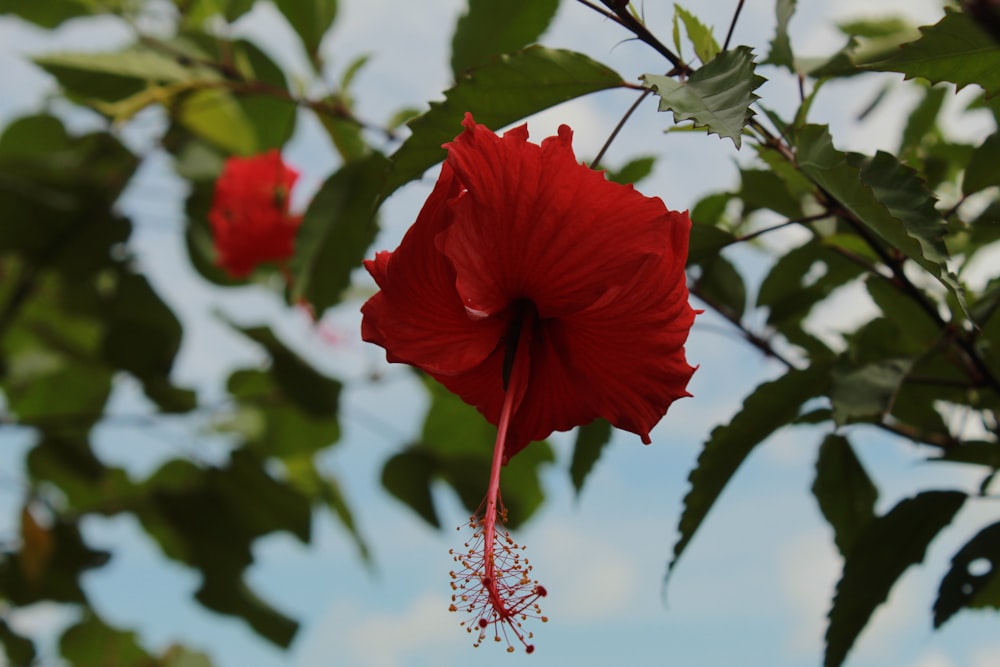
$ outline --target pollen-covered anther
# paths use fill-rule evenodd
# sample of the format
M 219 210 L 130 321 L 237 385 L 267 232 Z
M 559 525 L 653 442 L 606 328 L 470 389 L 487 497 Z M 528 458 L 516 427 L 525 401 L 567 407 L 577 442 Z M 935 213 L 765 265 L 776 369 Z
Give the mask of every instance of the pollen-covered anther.
M 522 626 L 529 619 L 548 620 L 542 616 L 537 600 L 547 594 L 547 590 L 529 575 L 533 567 L 519 554 L 524 548 L 513 541 L 504 524 L 506 511 L 497 510 L 491 530 L 486 529 L 487 520 L 477 516 L 468 523 L 475 531 L 467 551 L 460 554 L 452 553 L 453 559 L 462 568 L 451 572 L 452 588 L 462 591 L 455 596 L 460 604 L 452 604 L 449 610 L 467 612 L 471 617 L 460 625 L 475 636 L 474 647 L 492 637 L 494 642 L 506 642 L 508 652 L 514 651 L 514 642 L 520 642 L 528 653 L 534 652 L 534 645 L 527 642 L 534 636 Z M 493 533 L 490 542 L 486 541 L 486 533 Z

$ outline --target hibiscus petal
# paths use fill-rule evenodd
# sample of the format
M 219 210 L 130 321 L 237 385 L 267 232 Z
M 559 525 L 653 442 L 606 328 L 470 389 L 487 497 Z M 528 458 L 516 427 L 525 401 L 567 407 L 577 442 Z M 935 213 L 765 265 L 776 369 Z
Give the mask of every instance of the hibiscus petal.
M 431 195 L 397 250 L 391 253 L 380 253 L 365 265 L 382 289 L 362 307 L 362 338 L 386 348 L 388 361 L 409 363 L 433 374 L 449 375 L 463 372 L 480 363 L 498 347 L 504 324 L 499 319 L 473 320 L 467 314 L 454 287 L 455 277 L 451 264 L 436 248 L 435 239 L 451 223 L 446 202 L 458 193 L 458 185 L 449 167 L 445 166 Z

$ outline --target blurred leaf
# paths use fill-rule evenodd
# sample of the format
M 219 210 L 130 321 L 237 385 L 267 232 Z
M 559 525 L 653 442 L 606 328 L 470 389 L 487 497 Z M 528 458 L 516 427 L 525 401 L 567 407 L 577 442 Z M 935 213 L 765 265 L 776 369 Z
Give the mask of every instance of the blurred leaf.
M 104 565 L 111 556 L 107 552 L 92 550 L 84 542 L 77 525 L 63 520 L 57 520 L 47 528 L 51 539 L 52 551 L 44 575 L 35 583 L 24 577 L 17 558 L 10 552 L 0 552 L 0 593 L 11 605 L 25 606 L 41 601 L 80 603 L 86 602 L 86 595 L 80 584 L 80 579 L 84 571 Z
M 893 585 L 908 567 L 922 561 L 927 547 L 943 528 L 949 524 L 966 499 L 965 493 L 945 491 L 928 491 L 903 500 L 885 515 L 874 519 L 859 535 L 850 554 L 846 559 L 829 616 L 824 667 L 839 667 L 874 611 L 887 597 Z
M 84 435 L 63 435 L 57 425 L 46 425 L 43 439 L 29 452 L 26 462 L 27 471 L 33 481 L 53 485 L 61 492 L 69 505 L 79 512 L 111 513 L 115 508 L 111 505 L 131 492 L 132 485 L 124 469 L 106 466 L 94 453 Z M 95 420 L 99 413 L 89 418 Z
M 357 122 L 329 113 L 317 113 L 317 116 L 343 161 L 347 163 L 364 158 L 370 150 L 364 138 L 361 126 Z M 337 106 L 341 101 L 335 97 L 327 97 L 322 101 L 326 104 Z
M 155 663 L 152 657 L 139 645 L 135 633 L 118 630 L 107 625 L 92 612 L 88 611 L 80 622 L 67 629 L 60 639 L 60 653 L 70 664 L 83 666 L 120 667 L 152 667 Z
M 704 262 L 710 261 L 712 257 L 716 256 L 721 249 L 735 242 L 735 238 L 732 233 L 714 226 L 697 222 L 694 213 L 691 218 L 696 221 L 692 225 L 688 259 L 688 266 L 698 265 Z
M 860 368 L 846 367 L 841 366 L 834 369 L 832 375 L 831 400 L 833 404 L 833 419 L 840 426 L 856 418 L 873 418 L 880 419 L 891 407 L 893 398 L 912 367 L 912 359 L 891 359 L 885 361 L 866 365 Z
M 721 50 L 712 33 L 712 29 L 706 26 L 694 15 L 675 3 L 675 16 L 680 18 L 684 25 L 685 30 L 697 56 L 704 65 L 716 57 Z
M 559 5 L 558 0 L 510 0 L 500 3 L 490 0 L 468 0 L 468 11 L 459 18 L 452 41 L 451 69 L 457 82 L 469 68 L 488 63 L 493 56 L 519 50 L 535 42 L 546 29 L 553 18 Z
M 245 112 L 231 95 L 224 90 L 214 89 L 196 91 L 185 96 L 178 104 L 174 113 L 179 123 L 195 134 L 207 141 L 228 152 L 246 156 L 259 152 L 259 144 L 255 130 Z
M 315 458 L 311 453 L 283 459 L 288 481 L 296 488 L 312 499 L 321 501 L 327 505 L 341 522 L 353 539 L 362 559 L 368 563 L 371 559 L 371 553 L 358 525 L 346 497 L 336 479 L 330 475 L 319 470 L 315 463 Z
M 650 175 L 654 167 L 656 158 L 652 155 L 631 160 L 620 168 L 616 170 L 608 170 L 605 177 L 610 181 L 623 184 L 634 184 L 644 179 Z
M 533 46 L 516 53 L 501 55 L 489 64 L 476 68 L 462 75 L 453 87 L 445 92 L 445 102 L 432 102 L 430 110 L 409 123 L 412 134 L 392 156 L 393 170 L 384 191 L 385 197 L 404 184 L 419 177 L 430 167 L 444 159 L 445 151 L 441 146 L 462 132 L 461 122 L 466 111 L 473 113 L 476 121 L 496 130 L 532 114 L 568 100 L 599 91 L 622 86 L 625 82 L 614 71 L 582 54 Z
M 72 52 L 48 54 L 35 58 L 34 62 L 51 74 L 70 95 L 89 100 L 118 101 L 135 94 L 154 83 L 171 83 L 201 79 L 219 79 L 218 75 L 205 68 L 196 70 L 183 66 L 175 58 L 142 46 L 132 46 L 116 52 Z
M 940 456 L 928 459 L 932 461 L 966 463 L 986 466 L 1000 471 L 1000 443 L 985 441 L 972 441 L 963 443 L 958 447 L 950 448 L 942 451 Z
M 382 485 L 396 497 L 408 505 L 431 525 L 440 527 L 431 490 L 432 481 L 441 479 L 455 491 L 470 514 L 476 511 L 486 493 L 497 429 L 484 419 L 480 413 L 435 382 L 428 381 L 427 386 L 431 396 L 431 405 L 426 417 L 420 441 L 390 458 L 383 468 Z M 508 510 L 508 526 L 514 528 L 526 521 L 542 503 L 544 494 L 539 477 L 539 469 L 542 464 L 554 461 L 554 455 L 548 442 L 534 442 L 520 452 L 503 470 L 501 484 L 503 501 Z
M 946 7 L 945 15 L 936 25 L 920 27 L 921 36 L 918 40 L 905 44 L 888 58 L 866 65 L 868 70 L 898 72 L 904 74 L 905 78 L 922 77 L 933 83 L 947 81 L 956 84 L 959 89 L 969 84 L 978 84 L 985 90 L 988 98 L 1000 93 L 1000 52 L 995 41 L 966 14 Z
M 193 651 L 180 645 L 174 644 L 167 649 L 160 661 L 161 667 L 212 667 L 211 661 L 208 655 L 204 653 Z
M 700 272 L 697 278 L 695 290 L 699 297 L 712 304 L 712 308 L 723 312 L 737 321 L 741 319 L 745 311 L 747 296 L 746 289 L 741 275 L 729 260 L 720 253 L 702 260 L 699 264 Z
M 776 31 L 774 39 L 770 42 L 770 52 L 764 63 L 788 68 L 791 72 L 796 73 L 795 62 L 788 33 L 788 26 L 796 7 L 796 0 L 776 0 Z
M 338 0 L 274 0 L 275 4 L 301 39 L 306 53 L 313 64 L 319 66 L 321 62 L 319 49 L 323 39 L 332 26 L 337 16 Z
M 15 632 L 4 620 L 0 618 L 0 655 L 5 655 L 8 664 L 15 666 L 28 665 L 33 665 L 37 656 L 37 652 L 33 641 Z
M 53 546 L 52 534 L 34 518 L 29 504 L 22 508 L 20 529 L 21 547 L 18 558 L 22 573 L 29 587 L 36 587 L 40 584 L 52 558 Z
M 962 191 L 965 196 L 992 186 L 1000 185 L 1000 162 L 997 158 L 1000 153 L 1000 132 L 996 132 L 987 137 L 974 152 L 966 167 L 965 174 L 962 184 Z
M 849 554 L 858 537 L 873 518 L 878 491 L 855 454 L 850 442 L 844 437 L 831 434 L 825 438 L 820 448 L 816 466 L 816 476 L 812 487 L 812 491 L 824 516 L 834 532 L 834 540 L 841 555 L 846 558 Z
M 738 149 L 741 145 L 742 133 L 753 114 L 749 106 L 759 97 L 752 92 L 766 80 L 755 73 L 752 49 L 745 46 L 741 46 L 723 53 L 696 71 L 685 81 L 678 81 L 666 76 L 646 74 L 641 77 L 647 87 L 653 90 L 660 98 L 659 111 L 673 111 L 674 123 L 691 120 L 696 128 L 704 127 L 711 133 L 730 138 Z
M 334 417 L 338 412 L 341 383 L 319 372 L 307 361 L 279 340 L 268 327 L 255 327 L 245 328 L 233 325 L 239 331 L 265 348 L 271 357 L 273 375 L 284 394 L 309 414 L 319 417 Z
M 859 158 L 836 150 L 826 126 L 808 125 L 799 131 L 797 150 L 798 163 L 805 174 L 833 197 L 871 231 L 918 263 L 946 286 L 965 308 L 962 287 L 947 266 L 948 255 L 942 239 L 945 224 L 934 207 L 934 200 L 914 171 L 902 165 L 891 154 L 880 152 L 866 164 L 858 164 Z
M 680 537 L 675 545 L 667 573 L 669 577 L 685 549 L 729 481 L 752 450 L 774 432 L 795 420 L 802 405 L 807 401 L 826 392 L 829 381 L 829 369 L 818 364 L 803 370 L 793 370 L 776 380 L 760 384 L 745 400 L 742 409 L 724 425 L 715 427 L 700 454 L 696 466 L 689 475 L 690 489 L 684 499 L 684 507 L 679 524 Z
M 87 3 L 76 0 L 46 0 L 42 2 L 24 2 L 24 0 L 0 0 L 0 14 L 14 14 L 22 19 L 47 29 L 53 29 L 70 19 L 90 14 Z
M 578 428 L 569 472 L 575 493 L 579 496 L 585 480 L 589 475 L 604 449 L 610 442 L 612 432 L 610 423 L 602 419 L 598 419 L 588 424 Z
M 869 18 L 840 24 L 839 29 L 849 37 L 844 47 L 831 57 L 819 59 L 798 59 L 799 67 L 814 79 L 849 77 L 865 72 L 864 64 L 883 60 L 897 52 L 901 44 L 908 42 L 919 35 L 916 29 L 907 21 L 898 17 L 885 17 Z
M 854 279 L 863 272 L 863 268 L 820 241 L 812 241 L 788 251 L 775 262 L 761 284 L 757 297 L 757 306 L 768 308 L 767 323 L 778 328 L 782 334 L 787 334 L 807 317 L 814 307 L 828 297 L 833 291 Z
M 1000 521 L 983 529 L 963 546 L 952 558 L 950 569 L 942 579 L 934 607 L 934 627 L 939 628 L 957 612 L 963 608 L 987 608 L 1000 609 L 1000 543 Z
M 744 217 L 755 210 L 763 208 L 771 210 L 790 219 L 802 217 L 802 204 L 789 190 L 787 182 L 774 170 L 740 169 L 741 181 L 740 197 L 743 203 Z
M 375 216 L 376 205 L 389 165 L 384 156 L 373 152 L 366 158 L 345 164 L 326 181 L 315 196 L 305 214 L 297 236 L 296 253 L 289 265 L 295 277 L 292 288 L 294 299 L 306 299 L 319 314 L 340 301 L 342 292 L 349 286 L 352 271 L 360 265 L 378 231 Z
M 927 87 L 921 100 L 907 116 L 906 124 L 901 137 L 898 153 L 901 158 L 905 159 L 908 154 L 918 153 L 921 146 L 927 139 L 929 135 L 939 134 L 936 125 L 937 119 L 948 91 L 947 86 Z
M 244 117 L 251 126 L 256 143 L 256 150 L 261 152 L 271 148 L 280 150 L 291 138 L 296 127 L 297 107 L 295 103 L 278 95 L 258 94 L 243 94 L 234 98 L 243 113 L 234 115 Z M 289 85 L 282 69 L 271 60 L 269 56 L 253 43 L 246 40 L 238 40 L 230 46 L 246 64 L 248 71 L 244 74 L 256 85 L 263 85 L 279 91 L 289 91 Z M 250 133 L 244 128 L 234 128 L 241 132 Z M 213 46 L 221 48 L 216 41 Z M 305 0 L 294 0 L 301 3 Z

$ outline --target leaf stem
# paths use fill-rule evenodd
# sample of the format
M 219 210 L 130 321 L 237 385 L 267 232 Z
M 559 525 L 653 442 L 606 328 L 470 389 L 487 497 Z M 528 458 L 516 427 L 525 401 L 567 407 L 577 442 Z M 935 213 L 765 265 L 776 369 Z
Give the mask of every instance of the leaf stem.
M 642 94 L 637 98 L 621 118 L 596 156 L 590 165 L 590 169 L 597 169 L 606 152 L 609 148 L 611 144 L 623 128 L 625 124 L 639 106 L 653 91 L 647 88 L 643 90 Z
M 744 0 L 739 0 L 730 24 L 722 49 L 723 52 L 727 51 L 733 35 L 735 27 L 744 5 Z

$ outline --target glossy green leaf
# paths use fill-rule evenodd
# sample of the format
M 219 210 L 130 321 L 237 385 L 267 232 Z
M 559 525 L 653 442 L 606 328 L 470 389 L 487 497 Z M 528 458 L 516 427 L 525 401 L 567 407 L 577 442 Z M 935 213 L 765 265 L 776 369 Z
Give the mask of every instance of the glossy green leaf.
M 603 419 L 599 419 L 578 428 L 569 471 L 574 490 L 578 497 L 582 489 L 584 482 L 593 469 L 605 447 L 610 443 L 612 428 L 610 423 Z
M 477 121 L 495 130 L 552 106 L 590 93 L 623 86 L 624 82 L 616 72 L 582 54 L 534 46 L 515 53 L 499 56 L 489 64 L 474 69 L 462 75 L 454 86 L 445 92 L 445 102 L 432 102 L 430 110 L 409 123 L 412 134 L 392 156 L 393 170 L 385 189 L 386 196 L 402 185 L 421 176 L 428 168 L 444 159 L 445 151 L 441 146 L 459 134 L 464 113 L 471 112 Z
M 948 8 L 944 16 L 936 25 L 920 27 L 921 36 L 918 40 L 903 45 L 898 51 L 887 58 L 867 65 L 867 70 L 900 72 L 907 78 L 920 77 L 935 83 L 946 81 L 956 84 L 959 89 L 969 84 L 977 84 L 985 90 L 988 97 L 996 95 L 1000 90 L 1000 52 L 995 41 L 965 13 Z
M 338 0 L 274 0 L 275 4 L 301 39 L 304 48 L 311 61 L 318 66 L 321 62 L 319 54 L 319 49 L 323 39 L 332 26 L 337 16 Z
M 90 610 L 80 622 L 70 627 L 63 633 L 59 643 L 61 655 L 72 665 L 100 665 L 110 667 L 146 667 L 155 664 L 153 659 L 140 645 L 134 632 L 118 630 L 107 625 Z
M 776 0 L 776 33 L 770 44 L 770 51 L 765 63 L 788 68 L 791 72 L 795 72 L 795 61 L 788 32 L 788 26 L 796 7 L 796 0 Z
M 709 133 L 730 138 L 738 149 L 741 145 L 742 133 L 753 114 L 750 107 L 758 97 L 754 92 L 766 79 L 755 73 L 752 49 L 744 45 L 720 55 L 696 71 L 685 81 L 679 81 L 666 76 L 646 74 L 641 77 L 647 87 L 652 88 L 660 98 L 659 111 L 673 111 L 674 123 L 691 120 L 696 128 L 705 127 Z
M 707 63 L 717 56 L 721 49 L 714 37 L 711 28 L 706 26 L 694 15 L 675 3 L 675 19 L 680 18 L 697 57 L 703 63 Z
M 841 555 L 847 557 L 861 533 L 874 517 L 874 509 L 878 496 L 878 491 L 855 454 L 851 444 L 845 437 L 831 434 L 825 438 L 820 448 L 812 491 L 824 516 L 834 532 L 834 540 Z
M 941 582 L 934 608 L 934 627 L 938 628 L 963 608 L 987 608 L 1000 609 L 1000 521 L 984 528 L 961 548 L 952 558 L 951 566 Z
M 558 0 L 507 0 L 499 4 L 493 0 L 468 0 L 468 11 L 459 18 L 452 41 L 451 67 L 455 79 L 459 80 L 465 72 L 471 68 L 488 63 L 493 56 L 519 50 L 535 42 L 546 29 L 554 17 L 559 4 Z
M 986 138 L 974 152 L 966 168 L 962 184 L 962 193 L 968 195 L 992 186 L 1000 185 L 1000 158 L 1000 132 L 996 132 Z
M 318 314 L 340 301 L 342 293 L 350 284 L 351 272 L 360 265 L 378 231 L 375 214 L 378 199 L 389 165 L 383 155 L 372 152 L 368 157 L 344 165 L 327 179 L 313 199 L 305 214 L 297 236 L 296 251 L 289 265 L 295 277 L 292 289 L 293 298 L 307 300 Z
M 948 255 L 942 239 L 945 225 L 934 207 L 934 200 L 914 171 L 900 164 L 892 155 L 880 152 L 868 162 L 862 163 L 859 158 L 835 150 L 827 127 L 810 125 L 801 129 L 798 135 L 797 158 L 803 172 L 841 204 L 866 227 L 919 264 L 944 284 L 964 306 L 963 289 L 947 266 Z
M 829 370 L 822 365 L 815 365 L 805 370 L 793 370 L 776 380 L 759 385 L 745 400 L 741 410 L 727 424 L 718 426 L 713 430 L 689 476 L 690 488 L 684 499 L 684 507 L 679 524 L 680 536 L 673 550 L 673 557 L 668 568 L 668 578 L 699 527 L 731 478 L 753 449 L 771 434 L 795 420 L 802 405 L 810 399 L 825 393 L 829 382 Z
M 826 634 L 826 647 L 824 667 L 839 667 L 876 608 L 886 600 L 893 585 L 909 566 L 921 562 L 929 544 L 951 521 L 966 499 L 965 493 L 946 491 L 928 491 L 903 500 L 885 515 L 874 519 L 860 535 L 846 560 L 829 615 L 829 623 Z

